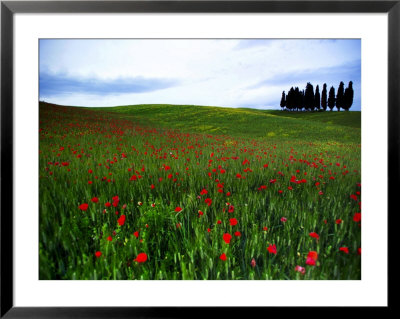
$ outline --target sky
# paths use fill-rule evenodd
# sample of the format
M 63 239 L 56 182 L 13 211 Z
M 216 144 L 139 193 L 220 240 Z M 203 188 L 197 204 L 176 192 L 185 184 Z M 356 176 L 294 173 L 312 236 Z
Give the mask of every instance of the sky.
M 328 89 L 333 85 L 336 92 L 341 80 L 347 88 L 349 80 L 353 82 L 354 100 L 351 110 L 361 110 L 361 40 L 357 39 L 120 39 L 41 39 L 39 45 L 39 99 L 56 104 L 78 106 L 112 106 L 142 104 L 178 104 L 232 107 L 244 107 L 260 109 L 280 109 L 280 101 L 283 90 L 287 93 L 291 86 L 304 89 L 308 81 L 321 89 L 326 82 Z

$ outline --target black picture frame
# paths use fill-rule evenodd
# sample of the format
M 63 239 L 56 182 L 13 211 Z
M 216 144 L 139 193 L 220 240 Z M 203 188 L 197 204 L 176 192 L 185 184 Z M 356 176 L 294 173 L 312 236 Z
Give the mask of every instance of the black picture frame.
M 400 97 L 400 0 L 390 1 L 369 1 L 365 0 L 351 1 L 313 1 L 197 1 L 190 1 L 1 1 L 1 212 L 1 275 L 0 280 L 1 292 L 1 318 L 94 318 L 170 318 L 217 314 L 225 316 L 237 315 L 244 309 L 224 308 L 159 307 L 148 308 L 144 307 L 56 307 L 32 308 L 14 307 L 13 298 L 13 213 L 13 124 L 13 19 L 15 13 L 121 13 L 131 12 L 188 13 L 237 12 L 254 13 L 258 12 L 281 13 L 388 13 L 388 175 L 388 226 L 394 224 L 389 212 L 398 213 L 399 207 L 397 199 L 398 182 L 400 178 L 399 170 L 400 136 L 399 115 Z M 296 308 L 297 314 L 304 314 L 309 310 L 305 308 Z M 388 298 L 388 306 L 380 309 L 391 310 L 391 298 Z M 389 235 L 394 233 L 388 230 L 388 246 L 390 251 L 391 243 Z M 270 308 L 267 313 L 275 312 L 277 308 Z M 342 310 L 336 308 L 331 308 L 334 313 Z M 249 308 L 244 313 L 245 317 L 249 316 Z M 265 310 L 252 307 L 251 311 Z

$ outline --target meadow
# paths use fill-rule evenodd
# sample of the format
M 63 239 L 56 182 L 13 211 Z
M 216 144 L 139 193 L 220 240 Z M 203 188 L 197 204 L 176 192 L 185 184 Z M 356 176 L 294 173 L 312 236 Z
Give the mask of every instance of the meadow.
M 292 112 L 182 105 L 139 105 L 102 108 L 68 107 L 39 102 L 39 279 L 67 279 L 234 280 L 307 279 L 326 280 L 361 279 L 361 112 Z

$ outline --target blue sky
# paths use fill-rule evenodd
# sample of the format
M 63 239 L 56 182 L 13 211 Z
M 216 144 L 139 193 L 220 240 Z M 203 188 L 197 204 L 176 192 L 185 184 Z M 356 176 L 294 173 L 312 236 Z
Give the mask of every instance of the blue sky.
M 57 104 L 83 106 L 108 106 L 142 104 L 188 104 L 233 107 L 248 107 L 262 109 L 278 109 L 282 91 L 297 86 L 302 90 L 309 81 L 315 86 L 327 83 L 328 89 L 333 85 L 336 91 L 341 80 L 346 85 L 353 80 L 354 100 L 351 110 L 361 110 L 361 40 L 331 39 L 182 39 L 167 39 L 85 40 L 46 39 L 40 41 L 39 76 L 39 87 L 40 99 Z

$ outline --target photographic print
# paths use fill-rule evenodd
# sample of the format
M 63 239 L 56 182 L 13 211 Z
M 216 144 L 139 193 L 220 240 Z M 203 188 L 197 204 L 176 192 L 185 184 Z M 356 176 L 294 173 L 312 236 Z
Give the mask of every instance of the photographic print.
M 361 280 L 361 39 L 39 39 L 39 280 Z

